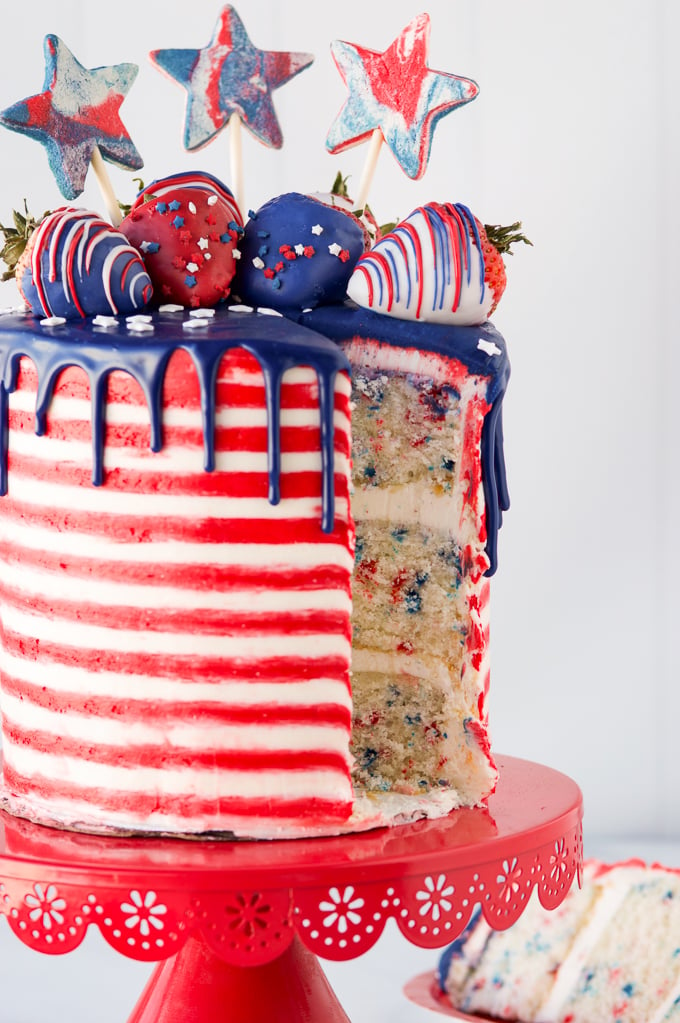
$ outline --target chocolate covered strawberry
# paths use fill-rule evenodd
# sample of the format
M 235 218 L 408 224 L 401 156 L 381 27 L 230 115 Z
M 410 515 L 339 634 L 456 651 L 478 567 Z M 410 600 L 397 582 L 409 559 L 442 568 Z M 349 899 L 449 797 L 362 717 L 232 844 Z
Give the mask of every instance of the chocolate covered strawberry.
M 151 299 L 152 285 L 140 255 L 124 236 L 94 212 L 77 208 L 64 207 L 47 214 L 38 222 L 28 215 L 14 214 L 15 229 L 0 227 L 6 239 L 0 257 L 9 265 L 5 280 L 14 274 L 20 292 L 33 313 L 38 316 L 74 319 L 101 314 L 125 315 L 141 310 Z
M 495 309 L 507 284 L 503 257 L 517 241 L 529 242 L 520 232 L 521 224 L 516 223 L 507 228 L 484 226 L 465 205 L 432 203 L 417 209 L 405 220 L 398 224 L 358 261 L 348 286 L 348 295 L 360 305 L 398 318 L 464 325 L 476 325 L 485 322 Z
M 140 193 L 119 228 L 142 255 L 154 287 L 154 301 L 159 304 L 172 302 L 195 308 L 215 306 L 229 295 L 239 253 L 239 242 L 243 232 L 243 220 L 233 195 L 219 180 L 206 173 L 189 173 L 175 175 L 153 182 Z

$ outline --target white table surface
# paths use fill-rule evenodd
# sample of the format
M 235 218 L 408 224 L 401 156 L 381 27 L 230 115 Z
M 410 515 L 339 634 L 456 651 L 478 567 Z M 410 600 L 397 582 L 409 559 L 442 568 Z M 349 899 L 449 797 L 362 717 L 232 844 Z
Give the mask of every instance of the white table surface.
M 109 947 L 96 930 L 92 930 L 77 951 L 63 956 L 48 956 L 28 950 L 10 931 L 5 921 L 0 921 L 0 1023 L 125 1023 L 153 967 L 124 958 Z M 402 992 L 403 984 L 414 975 L 435 968 L 439 953 L 417 948 L 409 944 L 390 920 L 387 928 L 372 950 L 359 959 L 343 963 L 324 963 L 324 969 L 352 1023 L 433 1023 L 439 1017 L 408 1002 Z M 680 840 L 629 839 L 591 839 L 586 841 L 586 855 L 610 861 L 636 856 L 670 866 L 680 866 Z

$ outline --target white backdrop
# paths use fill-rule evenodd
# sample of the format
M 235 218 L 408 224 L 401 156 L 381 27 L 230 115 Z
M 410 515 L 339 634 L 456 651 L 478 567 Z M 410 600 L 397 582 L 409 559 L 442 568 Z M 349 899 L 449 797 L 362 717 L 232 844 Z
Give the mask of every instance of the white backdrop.
M 513 374 L 506 404 L 507 458 L 513 504 L 500 536 L 500 568 L 493 585 L 491 715 L 496 749 L 552 764 L 574 776 L 584 789 L 589 834 L 680 836 L 680 759 L 675 750 L 680 707 L 676 642 L 679 490 L 673 414 L 679 356 L 671 299 L 678 274 L 678 74 L 674 52 L 680 21 L 674 0 L 574 0 L 567 5 L 535 0 L 431 0 L 430 66 L 475 78 L 482 88 L 477 100 L 441 121 L 435 133 L 429 170 L 419 183 L 408 180 L 385 149 L 369 199 L 381 221 L 401 217 L 426 200 L 465 201 L 485 222 L 506 223 L 521 217 L 535 248 L 522 248 L 509 262 L 509 289 L 494 319 L 510 345 Z M 122 108 L 123 119 L 145 160 L 144 180 L 199 167 L 229 180 L 229 139 L 226 131 L 196 156 L 182 150 L 184 91 L 153 68 L 146 57 L 151 48 L 207 45 L 221 4 L 117 0 L 116 5 L 32 0 L 0 9 L 0 109 L 42 89 L 42 39 L 48 31 L 60 35 L 85 67 L 134 61 L 141 72 Z M 253 208 L 280 191 L 328 189 L 338 168 L 358 183 L 366 147 L 333 158 L 324 150 L 325 135 L 346 94 L 329 52 L 330 40 L 342 37 L 382 51 L 420 9 L 410 0 L 379 4 L 356 0 L 331 5 L 312 0 L 241 0 L 237 8 L 256 47 L 314 52 L 316 63 L 273 96 L 286 141 L 281 151 L 268 150 L 244 132 L 245 205 Z M 62 203 L 41 146 L 26 137 L 0 130 L 0 218 L 5 224 L 25 196 L 35 213 Z M 130 173 L 110 169 L 118 196 L 130 200 L 135 190 Z M 80 202 L 104 210 L 93 177 Z M 15 302 L 14 284 L 0 287 L 0 306 Z

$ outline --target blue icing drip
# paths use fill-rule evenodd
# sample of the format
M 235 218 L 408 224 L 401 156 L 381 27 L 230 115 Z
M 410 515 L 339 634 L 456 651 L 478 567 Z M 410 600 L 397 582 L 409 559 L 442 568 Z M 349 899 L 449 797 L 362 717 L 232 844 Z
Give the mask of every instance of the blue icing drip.
M 488 378 L 486 400 L 492 407 L 485 419 L 482 431 L 481 447 L 482 480 L 486 505 L 487 553 L 490 565 L 485 575 L 493 575 L 496 570 L 498 534 L 502 521 L 502 513 L 510 506 L 503 448 L 502 401 L 510 374 L 510 367 L 504 339 L 489 322 L 475 327 L 420 323 L 384 316 L 348 301 L 341 306 L 320 308 L 300 316 L 300 322 L 341 343 L 354 338 L 370 339 L 394 347 L 415 348 L 459 359 L 471 372 Z M 500 351 L 500 355 L 491 355 L 477 347 L 480 340 L 492 342 Z
M 502 512 L 508 509 L 509 503 L 502 450 L 502 433 L 501 416 L 502 404 L 499 400 L 488 414 L 483 425 L 481 443 L 482 475 L 485 503 L 487 538 L 486 548 L 490 563 L 487 575 L 493 574 L 497 567 L 497 546 L 498 534 L 502 521 Z M 500 453 L 496 454 L 499 447 Z
M 268 451 L 269 500 L 274 506 L 280 502 L 280 447 L 276 442 L 275 433 L 278 429 L 277 425 L 280 420 L 280 392 L 283 369 L 277 366 L 263 366 L 265 384 L 267 411 Z
M 330 532 L 333 527 L 334 479 L 334 462 L 332 457 L 334 448 L 334 399 L 335 373 L 331 376 L 318 377 L 321 430 L 322 473 L 322 487 L 324 516 L 322 526 L 324 530 Z
M 33 361 L 39 378 L 36 399 L 36 434 L 43 435 L 49 406 L 58 376 L 66 367 L 80 367 L 89 378 L 92 408 L 93 485 L 103 483 L 104 444 L 107 378 L 114 369 L 126 372 L 137 381 L 146 398 L 150 416 L 150 448 L 156 452 L 162 447 L 162 389 L 168 362 L 174 351 L 186 350 L 197 372 L 201 398 L 205 470 L 212 471 L 215 465 L 215 384 L 222 356 L 231 348 L 242 347 L 257 359 L 264 374 L 267 406 L 269 498 L 275 504 L 280 495 L 280 420 L 278 395 L 282 376 L 289 367 L 310 366 L 317 375 L 321 429 L 322 485 L 322 530 L 330 534 L 334 523 L 334 384 L 338 371 L 349 371 L 349 365 L 336 344 L 305 329 L 271 317 L 232 315 L 222 308 L 201 341 L 178 340 L 177 320 L 154 316 L 155 333 L 146 341 L 120 332 L 103 334 L 88 321 L 70 323 L 68 333 L 57 331 L 47 336 L 31 316 L 3 316 L 0 326 L 0 495 L 8 492 L 9 394 L 15 389 L 20 358 L 24 355 Z

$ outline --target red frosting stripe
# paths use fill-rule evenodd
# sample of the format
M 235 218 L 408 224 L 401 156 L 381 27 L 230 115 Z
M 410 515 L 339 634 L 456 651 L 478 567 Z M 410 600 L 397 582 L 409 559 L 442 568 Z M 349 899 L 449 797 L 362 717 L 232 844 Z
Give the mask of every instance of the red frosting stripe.
M 302 705 L 286 703 L 283 699 L 274 703 L 263 701 L 253 704 L 224 703 L 225 693 L 218 693 L 213 701 L 176 701 L 164 699 L 162 692 L 154 691 L 153 698 L 142 699 L 118 698 L 114 694 L 107 696 L 69 692 L 47 691 L 45 687 L 26 682 L 4 672 L 3 677 L 3 692 L 35 707 L 52 711 L 57 714 L 71 714 L 137 723 L 147 723 L 168 729 L 197 719 L 208 728 L 218 726 L 241 725 L 256 725 L 267 719 L 281 725 L 298 725 L 313 724 L 317 727 L 349 728 L 351 714 L 349 706 L 327 702 L 319 702 Z
M 167 563 L 163 565 L 163 581 L 165 586 L 172 587 L 180 586 L 185 590 L 231 591 L 245 589 L 251 591 L 273 588 L 279 591 L 341 590 L 348 593 L 350 588 L 346 567 L 319 562 L 312 568 L 296 568 L 286 563 L 274 564 L 267 568 L 256 567 L 240 564 L 236 561 L 223 566 L 206 562 L 186 563 Z M 92 557 L 32 549 L 0 540 L 0 563 L 7 566 L 20 564 L 26 568 L 36 568 L 63 576 L 98 579 L 131 584 L 155 584 L 158 570 L 157 564 L 131 560 L 105 561 Z
M 217 796 L 211 799 L 200 798 L 193 793 L 178 795 L 164 795 L 161 802 L 157 793 L 120 791 L 75 784 L 37 774 L 29 783 L 5 760 L 4 769 L 5 784 L 17 795 L 33 796 L 37 793 L 41 800 L 72 801 L 98 807 L 104 812 L 121 813 L 142 820 L 152 815 L 184 818 L 189 823 L 200 818 L 214 818 L 216 828 L 225 817 L 256 821 L 260 826 L 268 820 L 318 823 L 328 820 L 336 820 L 348 816 L 352 805 L 346 800 L 314 797 L 294 798 L 279 796 L 275 800 L 266 795 L 245 797 Z

